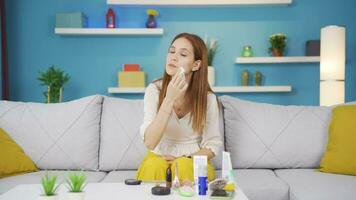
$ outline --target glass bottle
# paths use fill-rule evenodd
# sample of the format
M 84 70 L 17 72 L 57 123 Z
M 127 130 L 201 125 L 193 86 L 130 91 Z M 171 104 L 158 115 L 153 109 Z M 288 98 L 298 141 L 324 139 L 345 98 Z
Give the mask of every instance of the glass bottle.
M 255 85 L 257 86 L 261 86 L 262 84 L 262 73 L 258 71 L 256 71 L 255 74 L 254 78 L 255 80 Z
M 171 165 L 168 165 L 168 167 L 166 171 L 166 186 L 167 188 L 171 188 L 172 186 L 172 178 Z
M 244 70 L 243 72 L 242 70 L 241 77 L 241 85 L 244 86 L 248 86 L 249 78 L 249 74 L 248 70 Z
M 243 48 L 241 55 L 243 57 L 252 57 L 253 55 L 252 47 L 249 45 L 245 45 Z

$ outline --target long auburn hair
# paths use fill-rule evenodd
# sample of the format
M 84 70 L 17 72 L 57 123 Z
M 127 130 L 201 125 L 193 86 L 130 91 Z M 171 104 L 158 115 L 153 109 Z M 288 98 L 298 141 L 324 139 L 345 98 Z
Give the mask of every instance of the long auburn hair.
M 199 70 L 191 72 L 192 74 L 189 85 L 186 92 L 186 102 L 189 102 L 188 108 L 191 113 L 190 120 L 192 123 L 192 127 L 195 132 L 202 133 L 205 126 L 206 119 L 207 105 L 207 100 L 208 92 L 213 92 L 208 82 L 207 73 L 208 75 L 208 53 L 207 48 L 203 40 L 198 36 L 193 34 L 185 33 L 181 33 L 176 36 L 171 43 L 180 38 L 185 38 L 192 44 L 193 48 L 194 56 L 194 60 L 201 60 L 200 66 Z M 162 86 L 160 90 L 159 95 L 158 109 L 160 108 L 163 101 L 166 95 L 168 85 L 171 79 L 171 76 L 167 74 L 166 70 L 164 70 L 162 81 Z

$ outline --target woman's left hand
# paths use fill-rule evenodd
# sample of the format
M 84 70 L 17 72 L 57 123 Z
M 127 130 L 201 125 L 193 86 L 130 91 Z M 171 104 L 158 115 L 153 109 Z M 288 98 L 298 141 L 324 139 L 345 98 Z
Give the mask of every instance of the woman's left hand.
M 163 155 L 165 156 L 161 156 L 170 164 L 172 164 L 172 162 L 177 158 L 171 155 Z

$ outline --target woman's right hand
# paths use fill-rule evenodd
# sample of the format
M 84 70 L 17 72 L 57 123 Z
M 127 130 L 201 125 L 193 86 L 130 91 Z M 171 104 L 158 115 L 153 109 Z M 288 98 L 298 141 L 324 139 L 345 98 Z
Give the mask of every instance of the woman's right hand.
M 176 73 L 172 78 L 169 84 L 168 84 L 166 96 L 167 100 L 171 101 L 169 102 L 174 102 L 178 97 L 184 93 L 188 86 L 188 85 L 185 80 L 185 77 L 180 75 L 178 74 L 180 73 Z

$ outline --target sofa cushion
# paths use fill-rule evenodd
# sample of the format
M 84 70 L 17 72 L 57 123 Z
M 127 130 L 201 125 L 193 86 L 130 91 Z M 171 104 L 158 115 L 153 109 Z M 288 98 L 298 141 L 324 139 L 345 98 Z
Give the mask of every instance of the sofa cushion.
M 37 168 L 31 159 L 26 155 L 21 147 L 15 142 L 13 140 L 1 127 L 0 130 L 0 178 L 17 174 L 28 172 L 33 172 L 38 170 Z
M 104 97 L 101 125 L 100 158 L 99 162 L 100 170 L 108 171 L 126 169 L 137 169 L 147 152 L 147 150 L 139 134 L 139 129 L 143 121 L 143 100 L 133 100 L 109 97 Z M 216 169 L 221 169 L 221 153 L 212 160 L 213 164 Z M 220 125 L 221 133 L 223 133 L 223 126 L 222 111 L 220 114 Z
M 272 170 L 254 169 L 239 169 L 234 171 L 236 172 L 237 187 L 241 187 L 244 192 L 249 200 L 289 200 L 289 186 L 279 179 Z
M 0 194 L 4 193 L 16 186 L 20 184 L 40 184 L 41 180 L 41 177 L 45 175 L 46 171 L 40 171 L 36 172 L 30 173 L 0 179 Z M 85 171 L 85 173 L 87 177 L 87 182 L 91 183 L 94 182 L 99 182 L 104 178 L 106 174 L 105 172 L 101 172 Z M 58 183 L 64 183 L 67 176 L 70 173 L 74 171 L 47 171 L 51 175 L 58 175 L 58 180 L 57 178 Z
M 223 108 L 220 100 L 218 97 L 219 113 L 219 126 L 222 142 L 223 142 L 223 146 L 220 148 L 221 152 L 212 159 L 212 164 L 216 170 L 220 170 L 222 167 L 222 151 L 226 150 L 225 149 L 225 144 L 224 127 L 223 110 Z
M 99 162 L 100 170 L 108 171 L 120 169 L 137 169 L 147 152 L 147 150 L 139 134 L 139 128 L 143 121 L 143 100 L 133 100 L 109 97 L 104 97 L 101 126 L 100 155 L 100 160 Z
M 25 152 L 35 163 L 38 168 L 43 169 L 73 169 L 96 170 L 98 166 L 99 136 L 99 128 L 102 100 L 102 96 L 91 96 L 68 102 L 52 104 L 15 102 L 5 101 L 0 101 L 0 127 L 7 131 L 12 138 L 22 147 Z
M 278 177 L 280 178 L 290 186 L 290 200 L 333 200 L 337 199 L 348 200 L 354 200 L 356 196 L 356 176 L 341 175 L 335 174 L 331 174 L 319 172 L 313 169 L 283 169 L 275 171 Z
M 231 152 L 232 162 L 234 168 L 314 168 L 318 167 L 326 145 L 328 124 L 330 119 L 331 107 L 303 106 L 285 106 L 251 102 L 227 96 L 223 96 L 221 99 L 224 109 L 225 137 L 227 151 Z
M 333 109 L 331 122 L 329 128 L 329 138 L 326 151 L 321 161 L 320 167 L 320 171 L 325 172 L 343 174 L 352 175 L 356 176 L 356 159 L 355 155 L 356 149 L 356 111 L 356 105 L 343 105 L 345 106 L 340 106 Z
M 121 170 L 119 171 L 113 171 L 109 172 L 101 182 L 123 182 L 127 179 L 135 179 L 136 177 L 136 170 Z

